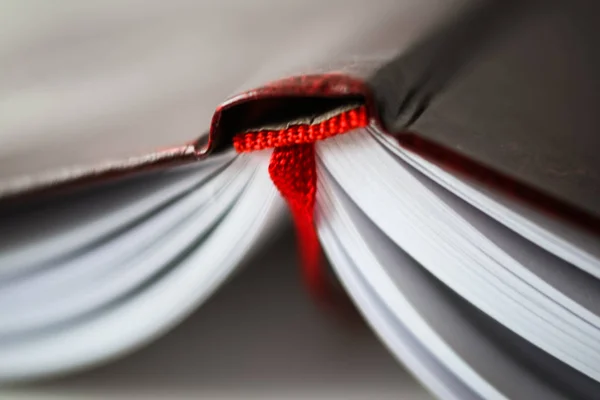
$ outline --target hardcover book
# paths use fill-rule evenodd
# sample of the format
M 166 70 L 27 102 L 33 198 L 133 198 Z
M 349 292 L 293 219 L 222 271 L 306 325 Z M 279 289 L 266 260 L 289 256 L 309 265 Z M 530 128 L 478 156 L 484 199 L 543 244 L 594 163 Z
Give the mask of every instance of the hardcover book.
M 599 6 L 593 2 L 452 1 L 445 3 L 407 1 L 380 6 L 386 13 L 356 37 L 306 63 L 304 59 L 250 76 L 229 98 L 211 99 L 218 105 L 209 124 L 185 141 L 129 157 L 87 159 L 84 154 L 61 157 L 42 167 L 35 162 L 41 151 L 19 156 L 20 172 L 4 172 L 0 181 L 0 381 L 21 382 L 68 373 L 123 356 L 168 331 L 198 307 L 233 274 L 245 258 L 268 243 L 291 215 L 307 290 L 333 317 L 351 310 L 363 317 L 397 360 L 406 366 L 434 395 L 446 399 L 545 399 L 598 398 L 600 391 L 600 185 L 600 117 L 596 110 L 600 100 Z

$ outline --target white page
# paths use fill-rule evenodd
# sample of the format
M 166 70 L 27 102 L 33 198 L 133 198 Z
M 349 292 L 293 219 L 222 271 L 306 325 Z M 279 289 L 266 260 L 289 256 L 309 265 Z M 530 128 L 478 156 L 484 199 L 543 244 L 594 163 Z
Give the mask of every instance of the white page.
M 380 145 L 368 133 L 356 131 L 351 135 L 344 135 L 319 143 L 319 156 L 326 167 L 358 206 L 399 246 L 442 281 L 474 305 L 521 336 L 591 377 L 600 377 L 600 347 L 598 327 L 587 324 L 594 318 L 586 319 L 572 313 L 547 293 L 553 292 L 556 297 L 561 293 L 538 279 L 535 286 L 544 286 L 544 292 L 536 290 L 529 281 L 535 276 L 461 219 L 459 215 L 423 186 Z
M 459 374 L 463 369 L 453 358 L 445 359 L 446 350 L 424 334 L 421 325 L 424 321 L 427 329 L 433 329 L 445 343 L 441 346 L 448 346 L 479 375 L 464 375 L 463 378 L 468 385 L 480 386 L 479 380 L 484 379 L 510 398 L 524 397 L 529 398 L 564 398 L 551 386 L 561 380 L 562 390 L 569 394 L 569 387 L 575 386 L 578 394 L 584 393 L 584 397 L 592 397 L 600 388 L 599 384 L 576 372 L 514 335 L 510 340 L 519 342 L 518 352 L 527 352 L 519 361 L 514 354 L 509 353 L 510 347 L 494 338 L 494 330 L 505 329 L 493 322 L 483 325 L 479 322 L 481 318 L 474 309 L 438 282 L 375 227 L 329 177 L 323 185 L 330 186 L 328 193 L 336 199 L 322 214 L 323 223 L 335 223 L 331 221 L 342 219 L 333 233 L 339 242 L 346 242 L 345 251 L 351 259 L 356 260 L 361 279 L 371 282 L 372 289 L 398 319 L 407 321 L 406 325 L 422 334 L 420 339 L 429 350 Z M 398 302 L 390 302 L 396 296 L 402 296 L 415 308 L 418 321 L 409 322 L 413 314 L 396 306 Z M 382 270 L 386 280 L 393 282 L 393 286 L 377 284 L 374 278 Z M 360 253 L 372 251 L 372 259 L 366 258 Z M 355 235 L 354 242 L 349 238 Z
M 577 306 L 583 307 L 595 316 L 600 316 L 600 281 L 563 260 L 555 256 L 509 229 L 459 198 L 419 173 L 414 174 L 418 180 L 459 214 L 462 218 L 514 258 L 534 275 L 558 290 L 565 296 L 560 297 L 560 302 L 574 313 L 581 315 L 587 318 L 594 318 Z M 532 280 L 532 286 L 536 282 Z M 559 300 L 555 295 L 554 299 Z
M 67 372 L 95 364 L 131 351 L 166 331 L 192 311 L 216 289 L 233 271 L 240 262 L 277 225 L 284 207 L 266 173 L 256 173 L 236 205 L 203 243 L 188 254 L 157 279 L 108 308 L 78 320 L 74 323 L 23 337 L 18 340 L 0 341 L 0 380 L 21 380 Z M 265 154 L 253 155 L 262 159 L 261 165 L 266 169 Z
M 506 226 L 550 252 L 596 277 L 600 277 L 600 238 L 577 229 L 559 220 L 550 218 L 535 210 L 505 197 L 475 182 L 463 177 L 455 176 L 447 172 L 416 154 L 402 149 L 393 138 L 374 129 L 370 129 L 374 136 L 393 153 L 440 185 Z
M 399 320 L 395 319 L 377 296 L 373 294 L 373 290 L 365 283 L 353 261 L 340 243 L 340 238 L 344 235 L 339 227 L 334 227 L 335 212 L 327 195 L 320 193 L 319 198 L 319 211 L 321 215 L 326 215 L 319 224 L 319 234 L 326 252 L 334 269 L 344 285 L 349 294 L 357 305 L 365 318 L 393 354 L 408 367 L 417 378 L 434 393 L 439 397 L 461 399 L 468 398 L 475 399 L 480 397 L 457 378 L 452 369 L 443 365 L 427 348 L 415 334 L 413 325 L 404 322 L 410 318 Z M 407 309 L 402 310 L 407 313 Z
M 103 240 L 113 232 L 117 232 L 165 205 L 209 179 L 228 165 L 233 158 L 231 153 L 200 164 L 191 165 L 162 172 L 154 172 L 148 178 L 144 175 L 131 177 L 108 184 L 103 184 L 86 191 L 74 200 L 72 196 L 34 199 L 32 206 L 28 210 L 26 202 L 16 213 L 10 209 L 2 211 L 0 229 L 0 278 L 5 278 L 34 269 L 41 264 L 47 264 L 62 256 L 90 245 L 95 241 Z
M 242 163 L 242 171 L 233 176 L 222 175 L 222 179 L 214 179 L 197 188 L 190 194 L 136 224 L 126 231 L 114 235 L 107 241 L 90 248 L 76 257 L 59 262 L 51 263 L 43 270 L 0 286 L 0 337 L 20 335 L 66 321 L 100 308 L 120 298 L 159 274 L 191 248 L 202 245 L 202 239 L 223 217 L 239 198 L 255 171 L 252 163 Z

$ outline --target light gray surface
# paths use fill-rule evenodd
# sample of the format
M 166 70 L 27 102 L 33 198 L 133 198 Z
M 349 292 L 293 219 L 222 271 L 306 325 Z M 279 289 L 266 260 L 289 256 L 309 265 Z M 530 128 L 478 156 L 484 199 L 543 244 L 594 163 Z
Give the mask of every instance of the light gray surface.
M 250 1 L 238 0 L 182 0 L 164 1 L 116 0 L 98 1 L 58 0 L 52 3 L 36 0 L 2 2 L 0 10 L 0 181 L 57 168 L 122 158 L 193 140 L 206 131 L 215 107 L 250 81 L 259 83 L 335 57 L 339 53 L 351 59 L 355 56 L 368 57 L 385 50 L 396 52 L 410 44 L 452 6 L 467 0 L 380 0 L 375 3 L 359 0 Z
M 282 235 L 250 261 L 246 269 L 236 276 L 212 299 L 180 326 L 163 338 L 125 359 L 72 377 L 0 393 L 3 398 L 37 399 L 58 398 L 103 398 L 110 395 L 122 398 L 162 397 L 211 398 L 370 398 L 431 399 L 430 395 L 394 360 L 360 320 L 345 320 L 316 306 L 309 297 L 299 277 L 295 245 L 291 230 L 287 229 Z

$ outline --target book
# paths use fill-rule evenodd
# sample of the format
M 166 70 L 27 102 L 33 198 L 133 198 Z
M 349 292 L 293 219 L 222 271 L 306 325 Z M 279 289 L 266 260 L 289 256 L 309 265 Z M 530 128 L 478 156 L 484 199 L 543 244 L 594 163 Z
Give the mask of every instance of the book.
M 0 380 L 9 382 L 37 379 L 82 369 L 123 355 L 152 341 L 184 319 L 226 281 L 252 252 L 266 245 L 290 213 L 294 222 L 307 286 L 320 301 L 340 300 L 336 281 L 391 353 L 439 398 L 596 398 L 600 379 L 600 242 L 598 160 L 596 67 L 600 61 L 593 34 L 597 28 L 597 6 L 590 2 L 530 4 L 514 2 L 457 2 L 405 46 L 391 45 L 397 21 L 374 30 L 383 51 L 365 40 L 364 55 L 351 52 L 324 57 L 321 64 L 250 80 L 217 108 L 206 133 L 181 145 L 126 159 L 39 171 L 5 179 L 0 186 Z M 325 266 L 328 259 L 335 278 Z

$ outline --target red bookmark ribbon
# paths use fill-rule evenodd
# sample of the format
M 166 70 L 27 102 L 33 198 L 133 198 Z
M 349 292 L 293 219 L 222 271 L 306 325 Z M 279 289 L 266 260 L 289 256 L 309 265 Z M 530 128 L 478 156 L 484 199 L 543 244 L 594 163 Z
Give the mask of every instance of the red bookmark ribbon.
M 270 148 L 274 148 L 269 165 L 269 174 L 274 184 L 287 203 L 292 214 L 297 232 L 304 276 L 309 287 L 316 296 L 321 297 L 327 296 L 328 280 L 321 263 L 321 249 L 315 225 L 315 205 L 317 182 L 315 147 L 314 142 L 351 131 L 368 125 L 368 115 L 366 106 L 362 105 L 339 113 L 317 123 L 293 125 L 277 130 L 264 129 L 240 133 L 234 136 L 233 145 L 237 152 L 250 152 Z

